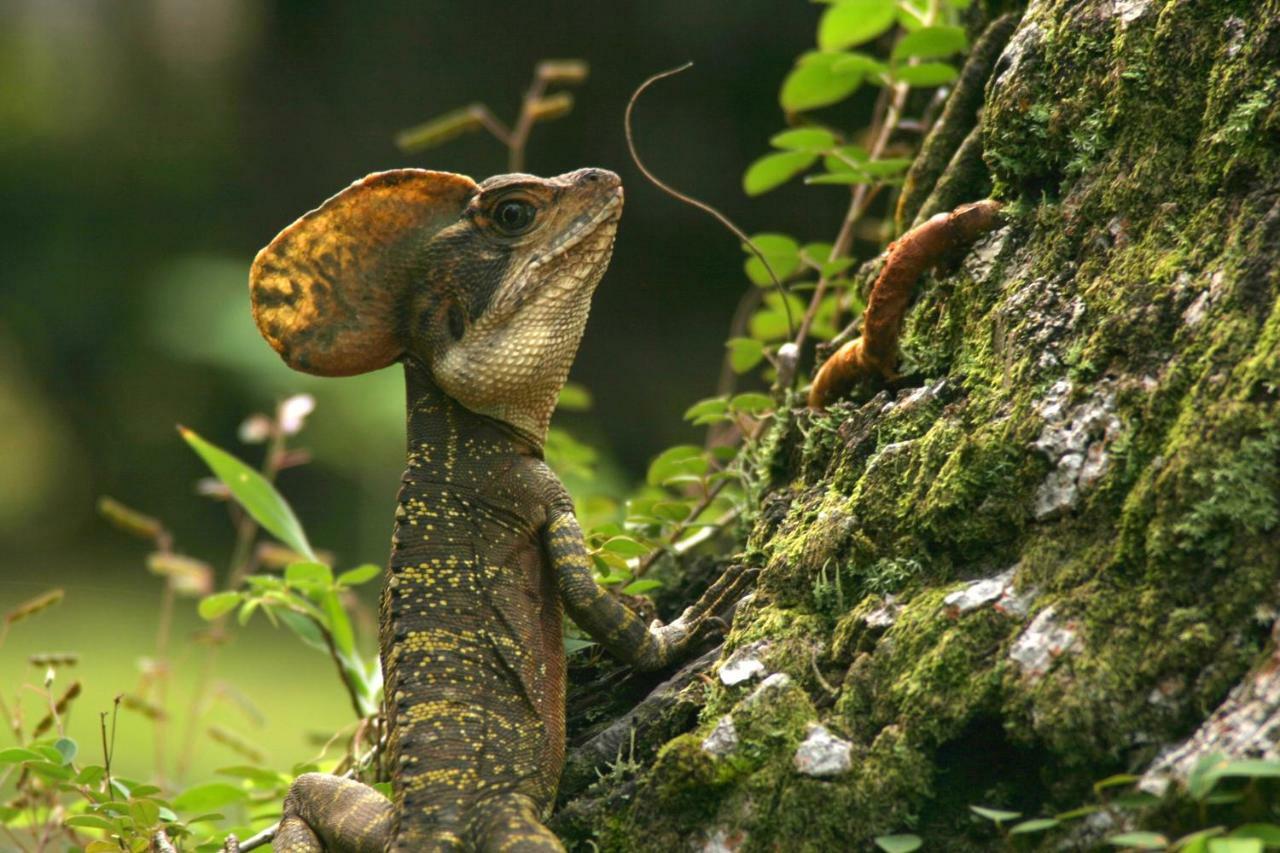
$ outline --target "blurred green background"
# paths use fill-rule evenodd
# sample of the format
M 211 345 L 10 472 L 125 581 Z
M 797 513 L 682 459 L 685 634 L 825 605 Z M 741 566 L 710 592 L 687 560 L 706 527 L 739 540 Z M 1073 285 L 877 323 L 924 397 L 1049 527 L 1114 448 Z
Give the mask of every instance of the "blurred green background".
M 262 450 L 236 442 L 240 420 L 297 390 L 314 394 L 318 407 L 301 439 L 316 460 L 280 480 L 316 544 L 336 554 L 339 567 L 385 561 L 403 440 L 400 371 L 340 380 L 311 379 L 287 370 L 259 337 L 249 314 L 245 275 L 254 252 L 294 218 L 368 171 L 411 165 L 485 176 L 505 170 L 506 150 L 489 136 L 471 135 L 419 156 L 401 155 L 391 143 L 394 132 L 473 101 L 484 101 L 504 120 L 513 119 L 535 63 L 544 58 L 584 58 L 592 69 L 570 117 L 533 129 L 528 170 L 546 176 L 591 164 L 620 172 L 629 194 L 613 262 L 598 295 L 573 378 L 595 392 L 595 409 L 556 421 L 601 448 L 609 475 L 624 483 L 642 477 L 646 461 L 662 447 L 697 436 L 679 417 L 688 404 L 714 391 L 730 316 L 747 283 L 737 242 L 704 214 L 676 203 L 642 181 L 626 155 L 621 119 L 628 95 L 650 73 L 693 59 L 694 69 L 652 91 L 637 109 L 637 139 L 649 165 L 669 182 L 722 208 L 749 233 L 781 228 L 803 239 L 831 239 L 847 201 L 847 190 L 790 185 L 753 202 L 741 194 L 741 173 L 783 125 L 776 90 L 797 55 L 811 48 L 820 6 L 798 2 L 452 2 L 376 3 L 143 0 L 125 3 L 58 0 L 0 0 L 0 612 L 55 585 L 68 590 L 60 607 L 15 626 L 0 653 L 0 688 L 7 700 L 42 674 L 26 662 L 31 652 L 79 651 L 86 691 L 72 713 L 72 732 L 84 745 L 96 740 L 97 712 L 137 682 L 138 661 L 152 650 L 161 585 L 141 567 L 147 548 L 109 528 L 94 512 L 95 499 L 106 493 L 166 521 L 181 550 L 225 566 L 231 540 L 224 507 L 195 495 L 194 482 L 206 472 L 173 429 L 180 422 L 256 463 Z M 214 715 L 265 749 L 275 767 L 315 755 L 305 732 L 331 732 L 351 716 L 328 660 L 257 620 L 222 656 L 218 676 L 254 698 L 261 720 L 227 702 Z M 118 761 L 140 775 L 150 766 L 150 722 L 122 712 Z M 204 743 L 195 759 L 196 775 L 239 760 L 219 744 Z M 174 630 L 179 638 L 199 626 L 187 599 Z M 179 697 L 196 664 L 177 659 Z M 857 97 L 836 110 L 864 112 L 867 100 Z

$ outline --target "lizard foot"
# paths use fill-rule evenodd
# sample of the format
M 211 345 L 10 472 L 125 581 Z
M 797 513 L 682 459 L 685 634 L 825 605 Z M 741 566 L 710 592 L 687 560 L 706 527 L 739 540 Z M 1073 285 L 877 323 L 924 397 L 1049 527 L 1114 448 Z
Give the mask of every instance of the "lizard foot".
M 759 573 L 758 569 L 735 565 L 728 568 L 703 594 L 697 602 L 687 608 L 678 618 L 667 624 L 654 620 L 649 629 L 657 638 L 664 662 L 673 661 L 706 639 L 727 633 L 729 624 L 726 618 L 745 592 L 754 582 Z

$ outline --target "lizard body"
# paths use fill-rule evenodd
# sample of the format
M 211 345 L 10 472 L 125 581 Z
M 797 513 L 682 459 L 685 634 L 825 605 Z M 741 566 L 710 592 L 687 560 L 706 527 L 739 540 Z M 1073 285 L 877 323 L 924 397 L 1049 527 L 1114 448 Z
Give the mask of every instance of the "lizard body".
M 402 361 L 407 379 L 408 463 L 399 494 L 391 559 L 380 605 L 380 640 L 393 796 L 389 801 L 366 785 L 324 774 L 301 775 L 289 792 L 274 846 L 276 850 L 562 850 L 557 838 L 539 822 L 553 800 L 564 757 L 564 611 L 617 657 L 643 668 L 658 668 L 678 658 L 708 629 L 710 603 L 700 602 L 671 624 L 648 626 L 596 583 L 570 498 L 541 457 L 548 423 L 583 332 L 592 294 L 607 265 L 621 208 L 621 182 L 610 172 L 589 168 L 550 179 L 508 174 L 476 184 L 463 176 L 409 169 L 370 175 L 285 229 L 256 259 L 250 276 L 255 317 L 262 333 L 292 367 L 324 375 L 349 375 Z

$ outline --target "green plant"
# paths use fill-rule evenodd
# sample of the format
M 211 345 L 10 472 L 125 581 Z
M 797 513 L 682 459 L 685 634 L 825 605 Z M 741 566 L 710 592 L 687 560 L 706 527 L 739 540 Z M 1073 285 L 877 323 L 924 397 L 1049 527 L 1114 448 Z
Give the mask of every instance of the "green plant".
M 205 561 L 177 552 L 173 537 L 161 521 L 106 497 L 99 502 L 102 515 L 119 529 L 152 545 L 144 565 L 162 584 L 155 648 L 135 689 L 118 695 L 113 712 L 102 715 L 100 758 L 65 735 L 65 713 L 81 691 L 79 680 L 58 691 L 55 686 L 62 669 L 75 662 L 75 655 L 45 655 L 31 661 L 45 671 L 40 685 L 26 685 L 48 704 L 48 714 L 28 727 L 0 701 L 17 745 L 0 751 L 0 784 L 12 785 L 15 796 L 0 808 L 0 825 L 18 848 L 42 849 L 59 836 L 93 851 L 148 848 L 156 835 L 201 849 L 217 849 L 227 828 L 244 835 L 262 822 L 249 811 L 258 804 L 277 804 L 294 775 L 324 766 L 337 772 L 367 766 L 376 737 L 380 687 L 377 662 L 362 657 L 350 612 L 358 606 L 349 589 L 381 574 L 377 566 L 365 565 L 334 575 L 327 556 L 313 549 L 300 522 L 272 483 L 279 471 L 305 463 L 307 454 L 289 447 L 315 403 L 303 394 L 281 402 L 273 416 L 253 415 L 242 424 L 241 439 L 266 446 L 262 466 L 256 470 L 185 428 L 182 435 L 216 476 L 200 484 L 202 493 L 227 504 L 235 537 L 231 559 L 221 574 Z M 334 734 L 316 761 L 282 771 L 266 767 L 262 751 L 240 733 L 204 722 L 206 711 L 226 686 L 215 683 L 217 656 L 237 625 L 243 626 L 256 611 L 330 656 L 350 698 L 355 719 L 350 727 Z M 147 782 L 113 773 L 115 721 L 121 707 L 150 721 L 155 752 L 153 777 Z M 189 784 L 188 771 L 196 745 L 206 737 L 239 754 L 243 763 L 218 770 L 224 780 Z M 174 659 L 203 656 L 186 708 L 186 727 L 180 734 L 172 731 Z M 171 626 L 178 601 L 200 597 L 198 611 L 209 625 L 180 650 L 172 640 Z M 0 645 L 11 627 L 59 603 L 64 595 L 56 589 L 9 611 L 0 630 Z M 343 756 L 327 759 L 328 746 L 342 741 Z
M 1125 849 L 1181 851 L 1185 853 L 1255 853 L 1280 848 L 1280 802 L 1275 789 L 1280 776 L 1280 761 L 1253 759 L 1231 760 L 1219 754 L 1206 754 L 1195 765 L 1174 798 L 1190 804 L 1190 819 L 1164 807 L 1169 803 L 1136 787 L 1141 778 L 1128 774 L 1116 774 L 1094 784 L 1093 791 L 1098 801 L 1054 815 L 1021 820 L 1021 813 L 972 805 L 973 814 L 991 823 L 1007 849 L 1022 849 L 1020 841 L 1038 844 L 1043 840 L 1068 843 L 1074 824 L 1097 814 L 1107 817 L 1104 826 L 1125 826 L 1130 828 L 1107 835 L 1105 841 L 1111 847 Z

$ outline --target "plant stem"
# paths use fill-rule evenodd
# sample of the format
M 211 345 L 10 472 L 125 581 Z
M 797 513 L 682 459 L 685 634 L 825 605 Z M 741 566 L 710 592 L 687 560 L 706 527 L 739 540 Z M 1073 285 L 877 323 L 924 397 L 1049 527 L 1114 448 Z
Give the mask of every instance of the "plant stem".
M 862 219 L 879 189 L 879 185 L 859 184 L 852 190 L 850 203 L 834 242 L 828 260 L 833 261 L 847 254 L 851 245 L 856 224 Z M 884 101 L 884 112 L 878 121 L 879 127 L 869 152 L 870 160 L 879 159 L 900 119 L 909 88 L 906 84 L 898 83 L 893 86 L 890 96 Z M 794 340 L 797 349 L 805 343 L 813 320 L 830 283 L 830 276 L 821 274 Z
M 178 778 L 183 777 L 188 769 L 194 750 L 198 719 L 211 682 L 218 655 L 219 645 L 214 645 L 208 649 L 193 691 L 184 731 L 181 754 L 175 772 Z M 252 550 L 259 528 L 256 522 L 246 513 L 241 510 L 236 518 L 236 537 L 228 567 L 227 590 L 236 591 L 250 570 Z M 278 413 L 260 472 L 268 482 L 274 482 L 286 450 L 284 431 Z M 226 621 L 225 614 L 210 625 L 211 632 L 219 632 Z
M 704 493 L 703 498 L 699 501 L 685 518 L 677 523 L 668 537 L 674 547 L 677 541 L 691 523 L 695 521 L 699 515 L 707 509 L 728 483 L 728 479 L 722 479 Z M 657 548 L 642 558 L 633 573 L 636 578 L 643 576 L 666 551 L 662 548 Z
M 541 74 L 536 74 L 523 99 L 520 113 L 507 142 L 509 153 L 509 172 L 523 172 L 525 164 L 525 155 L 528 139 L 534 122 L 532 107 L 545 93 L 547 83 Z

